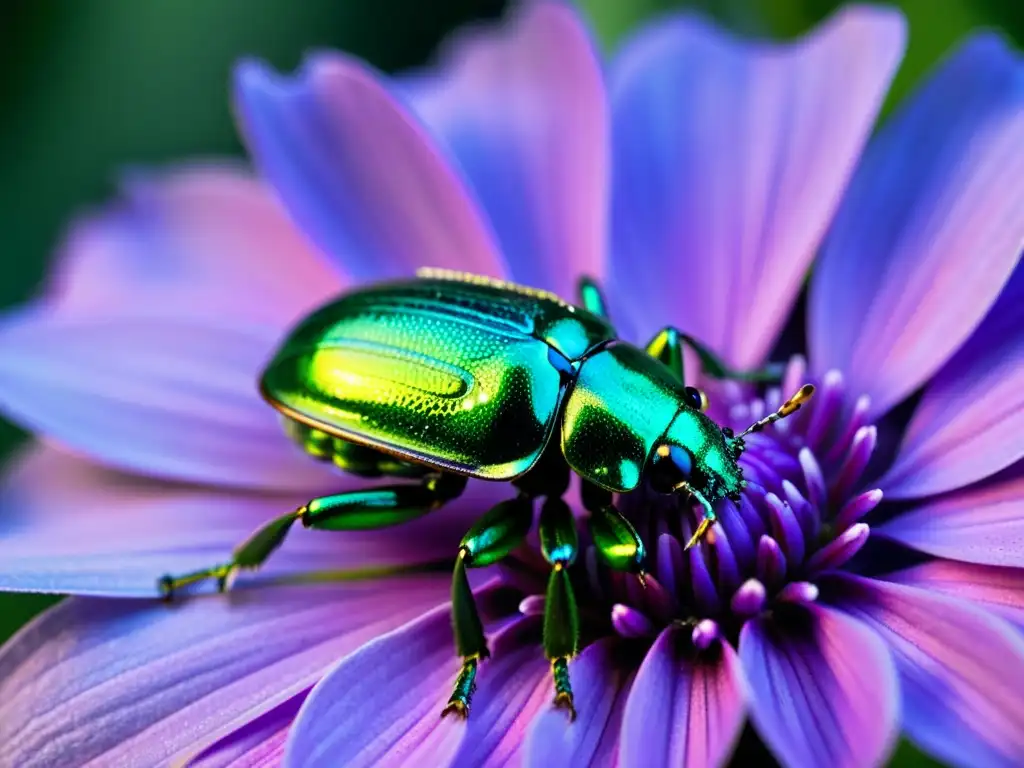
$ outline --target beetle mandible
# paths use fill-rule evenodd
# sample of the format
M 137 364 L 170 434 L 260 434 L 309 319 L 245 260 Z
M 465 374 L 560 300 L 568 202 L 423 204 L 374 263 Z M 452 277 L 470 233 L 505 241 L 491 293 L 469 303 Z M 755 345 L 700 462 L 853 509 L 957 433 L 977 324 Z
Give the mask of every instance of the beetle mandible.
M 569 570 L 578 550 L 575 518 L 563 499 L 573 471 L 580 477 L 583 502 L 596 551 L 610 567 L 643 576 L 644 544 L 630 523 L 615 508 L 612 494 L 629 492 L 645 481 L 657 492 L 688 494 L 703 507 L 703 517 L 687 548 L 699 541 L 717 519 L 712 505 L 723 497 L 737 497 L 744 484 L 738 463 L 744 436 L 796 411 L 814 390 L 806 384 L 778 410 L 735 436 L 704 414 L 708 402 L 702 392 L 684 384 L 682 345 L 692 347 L 709 377 L 765 381 L 779 376 L 773 368 L 743 373 L 730 369 L 703 344 L 669 326 L 642 349 L 617 338 L 596 283 L 582 279 L 578 307 L 547 292 L 461 272 L 425 269 L 412 279 L 372 286 L 345 295 L 312 313 L 286 338 L 262 374 L 259 387 L 265 399 L 283 415 L 287 431 L 310 454 L 360 476 L 405 478 L 407 482 L 317 498 L 262 527 L 236 549 L 230 562 L 180 576 L 163 576 L 159 585 L 166 598 L 183 586 L 213 578 L 226 590 L 240 568 L 257 568 L 284 540 L 294 523 L 318 530 L 362 530 L 399 524 L 436 509 L 460 495 L 471 478 L 510 482 L 517 495 L 484 513 L 462 540 L 456 558 L 451 591 L 456 648 L 463 663 L 443 713 L 467 717 L 479 662 L 490 654 L 465 569 L 495 563 L 521 544 L 533 524 L 535 499 L 544 498 L 538 522 L 542 554 L 551 567 L 544 618 L 544 653 L 551 662 L 556 704 L 576 716 L 567 663 L 578 651 L 579 625 Z

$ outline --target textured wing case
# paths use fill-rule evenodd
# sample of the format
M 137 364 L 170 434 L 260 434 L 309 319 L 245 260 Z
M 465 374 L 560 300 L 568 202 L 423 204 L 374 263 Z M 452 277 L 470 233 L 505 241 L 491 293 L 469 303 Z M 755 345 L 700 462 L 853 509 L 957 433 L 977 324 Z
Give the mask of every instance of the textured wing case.
M 571 354 L 611 331 L 591 316 L 575 321 L 576 312 L 547 299 L 472 283 L 435 279 L 392 284 L 349 294 L 312 315 L 288 338 L 264 374 L 261 385 L 266 398 L 291 417 L 339 436 L 428 464 L 490 479 L 508 479 L 522 474 L 535 462 L 552 432 L 562 390 L 560 374 L 550 361 L 553 346 L 566 347 Z

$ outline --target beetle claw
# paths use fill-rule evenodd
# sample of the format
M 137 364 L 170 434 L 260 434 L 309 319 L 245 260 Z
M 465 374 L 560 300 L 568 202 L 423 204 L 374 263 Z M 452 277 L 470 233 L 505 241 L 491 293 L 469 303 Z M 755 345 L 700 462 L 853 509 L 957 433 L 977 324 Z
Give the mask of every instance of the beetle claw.
M 468 703 L 459 699 L 459 700 L 450 700 L 440 715 L 443 720 L 449 715 L 453 715 L 456 719 L 467 720 L 469 715 L 469 710 Z
M 566 710 L 571 723 L 576 720 L 577 714 L 574 705 L 573 696 L 571 692 L 560 692 L 555 696 L 553 704 L 554 708 Z
M 224 593 L 232 589 L 239 572 L 239 566 L 235 565 L 230 565 L 225 567 L 222 573 L 217 576 L 217 584 L 218 592 Z

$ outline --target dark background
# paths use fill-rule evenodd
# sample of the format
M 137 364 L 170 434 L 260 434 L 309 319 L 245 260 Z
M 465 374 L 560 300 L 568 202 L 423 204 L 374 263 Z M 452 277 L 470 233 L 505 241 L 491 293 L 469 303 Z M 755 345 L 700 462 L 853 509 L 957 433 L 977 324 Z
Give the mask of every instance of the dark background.
M 40 282 L 69 217 L 111 195 L 114 176 L 127 166 L 160 164 L 184 158 L 243 155 L 227 107 L 227 84 L 232 62 L 242 55 L 259 55 L 279 68 L 292 69 L 308 49 L 331 47 L 351 51 L 389 72 L 424 62 L 444 33 L 464 20 L 500 14 L 503 0 L 258 0 L 4 0 L 0 5 L 0 308 L 29 299 Z M 785 38 L 805 31 L 842 3 L 824 0 L 581 0 L 607 50 L 644 16 L 672 7 L 697 8 L 742 33 Z M 909 49 L 886 106 L 890 109 L 955 42 L 979 27 L 998 27 L 1020 47 L 1024 41 L 1024 4 L 1018 0 L 901 0 L 896 3 L 909 19 Z M 39 597 L 0 595 L 0 642 L 50 601 Z M 17 429 L 0 420 L 0 460 L 25 437 Z M 930 764 L 904 744 L 893 763 L 904 767 Z

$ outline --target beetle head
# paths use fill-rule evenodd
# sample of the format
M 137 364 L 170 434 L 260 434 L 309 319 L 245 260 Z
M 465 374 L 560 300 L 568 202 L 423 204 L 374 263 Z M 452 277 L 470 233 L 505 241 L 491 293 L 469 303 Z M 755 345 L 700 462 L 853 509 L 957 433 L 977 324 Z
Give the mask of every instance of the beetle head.
M 743 470 L 738 461 L 745 448 L 744 436 L 760 431 L 769 425 L 796 412 L 813 395 L 814 387 L 806 383 L 775 412 L 756 422 L 736 436 L 730 428 L 722 428 L 703 413 L 707 403 L 706 396 L 687 386 L 683 405 L 663 437 L 655 447 L 650 460 L 649 478 L 655 490 L 663 492 L 697 490 L 711 503 L 725 496 L 737 500 L 744 485 Z
M 742 470 L 736 462 L 737 454 L 719 426 L 698 409 L 684 405 L 652 452 L 648 475 L 654 490 L 666 493 L 690 488 L 695 489 L 711 502 L 723 497 L 738 494 L 742 487 Z

